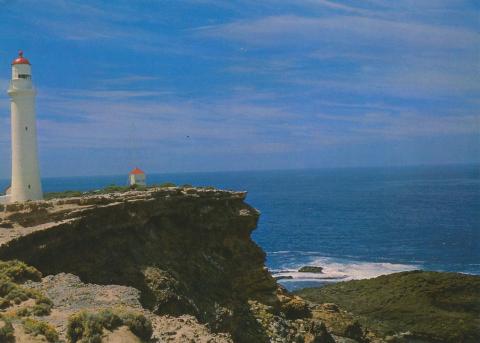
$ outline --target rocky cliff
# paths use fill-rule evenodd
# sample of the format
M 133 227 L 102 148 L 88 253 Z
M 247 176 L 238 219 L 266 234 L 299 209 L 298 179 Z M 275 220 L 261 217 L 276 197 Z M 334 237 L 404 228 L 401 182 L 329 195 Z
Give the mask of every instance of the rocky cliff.
M 260 213 L 245 202 L 246 193 L 192 188 L 176 188 L 172 187 L 61 199 L 8 205 L 0 209 L 3 213 L 0 225 L 0 260 L 18 259 L 32 265 L 45 275 L 67 273 L 78 276 L 83 283 L 128 286 L 139 290 L 139 301 L 144 309 L 157 316 L 193 316 L 211 332 L 225 332 L 236 342 L 333 342 L 322 322 L 311 318 L 311 313 L 305 302 L 280 288 L 264 266 L 265 254 L 251 239 L 250 235 L 257 223 Z M 55 278 L 50 277 L 46 282 L 51 284 Z

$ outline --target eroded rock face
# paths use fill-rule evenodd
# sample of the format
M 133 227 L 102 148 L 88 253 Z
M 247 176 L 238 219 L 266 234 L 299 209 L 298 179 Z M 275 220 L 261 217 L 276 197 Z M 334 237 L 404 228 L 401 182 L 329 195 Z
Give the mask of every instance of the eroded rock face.
M 301 300 L 280 289 L 264 265 L 265 253 L 251 240 L 250 233 L 255 229 L 260 213 L 244 202 L 246 193 L 189 188 L 169 188 L 54 200 L 9 206 L 3 220 L 13 224 L 13 228 L 0 233 L 0 259 L 19 259 L 38 268 L 45 275 L 65 272 L 78 275 L 83 282 L 106 285 L 115 284 L 133 287 L 140 291 L 142 306 L 159 315 L 192 315 L 216 332 L 230 332 L 236 342 L 269 342 L 268 326 L 278 322 L 288 331 L 288 337 L 295 337 L 296 341 L 327 342 L 328 333 L 319 328 L 320 324 L 311 320 L 308 308 Z M 253 309 L 268 307 L 270 315 L 260 320 L 256 311 L 252 309 L 252 301 L 259 305 Z M 282 329 L 274 337 L 281 337 Z M 286 338 L 277 342 L 291 342 Z

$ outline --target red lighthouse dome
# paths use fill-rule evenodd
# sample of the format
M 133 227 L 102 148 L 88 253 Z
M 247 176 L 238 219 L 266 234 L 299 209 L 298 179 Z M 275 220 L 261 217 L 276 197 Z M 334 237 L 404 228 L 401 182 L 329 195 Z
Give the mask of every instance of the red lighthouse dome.
M 12 65 L 21 64 L 26 64 L 30 65 L 30 62 L 24 57 L 23 56 L 23 52 L 21 49 L 18 53 L 18 57 L 12 62 Z

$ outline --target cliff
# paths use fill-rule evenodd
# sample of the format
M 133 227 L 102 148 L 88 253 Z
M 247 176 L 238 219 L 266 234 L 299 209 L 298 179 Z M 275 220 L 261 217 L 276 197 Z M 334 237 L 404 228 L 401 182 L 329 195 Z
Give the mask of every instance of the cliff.
M 38 269 L 44 275 L 68 273 L 78 276 L 83 283 L 132 287 L 139 291 L 138 300 L 143 309 L 154 316 L 192 316 L 205 325 L 206 331 L 227 333 L 236 342 L 333 342 L 322 322 L 311 318 L 311 313 L 304 301 L 280 288 L 264 266 L 265 254 L 251 239 L 250 234 L 255 229 L 260 213 L 245 202 L 246 193 L 194 188 L 176 188 L 172 187 L 69 198 L 9 205 L 0 209 L 3 213 L 0 229 L 0 260 L 18 259 Z M 56 279 L 52 276 L 42 282 L 50 287 L 35 286 L 47 293 L 54 288 Z M 54 307 L 62 308 L 62 301 L 53 299 Z M 60 329 L 64 324 L 56 323 Z

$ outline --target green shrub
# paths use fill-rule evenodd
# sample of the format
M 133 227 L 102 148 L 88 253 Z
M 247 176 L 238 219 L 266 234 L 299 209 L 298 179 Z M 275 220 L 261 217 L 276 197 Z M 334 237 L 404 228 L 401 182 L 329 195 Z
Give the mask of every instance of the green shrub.
M 20 303 L 29 299 L 30 298 L 29 293 L 26 289 L 25 289 L 21 287 L 17 286 L 13 288 L 5 295 L 5 299 L 12 301 L 16 304 L 20 304 Z
M 52 302 L 49 299 L 45 298 L 43 299 L 48 300 L 48 302 L 43 300 L 40 302 L 37 300 L 32 310 L 32 313 L 37 316 L 45 316 L 50 314 L 52 306 L 53 306 Z
M 13 260 L 15 261 L 0 261 L 0 309 L 5 309 L 12 305 L 12 303 L 19 304 L 29 299 L 35 299 L 36 303 L 32 310 L 33 314 L 38 315 L 45 315 L 49 314 L 53 304 L 47 297 L 38 292 L 18 284 L 29 280 L 37 281 L 41 280 L 41 273 L 36 269 L 27 265 L 22 262 Z M 27 316 L 26 311 L 30 310 L 24 310 L 19 313 Z
M 9 261 L 0 261 L 0 278 L 5 277 L 14 282 L 18 283 L 22 283 L 28 280 L 37 281 L 41 281 L 42 274 L 38 270 L 33 267 L 29 266 L 22 262 L 17 260 L 13 260 Z
M 183 188 L 192 188 L 194 187 L 190 184 L 184 184 L 179 187 Z
M 2 297 L 0 297 L 0 309 L 4 309 L 10 306 L 11 304 L 12 303 L 8 300 Z
M 5 297 L 14 289 L 18 286 L 8 278 L 4 277 L 0 277 L 0 296 Z
M 106 309 L 104 310 L 103 310 L 99 313 L 100 319 L 104 327 L 109 330 L 113 330 L 118 327 L 122 325 L 122 319 L 115 313 L 111 310 L 110 309 Z
M 16 315 L 19 317 L 25 317 L 30 315 L 31 314 L 29 309 L 26 307 L 24 307 L 16 311 Z
M 82 312 L 72 315 L 69 320 L 67 326 L 67 336 L 72 343 L 79 342 L 83 343 L 87 343 L 101 342 L 101 336 L 103 329 L 103 324 L 101 318 L 98 314 L 94 314 L 83 311 Z
M 14 334 L 14 329 L 10 320 L 4 317 L 0 316 L 0 342 L 10 343 L 15 341 Z
M 73 343 L 100 343 L 102 334 L 104 328 L 112 331 L 120 326 L 124 325 L 128 326 L 131 331 L 140 338 L 144 340 L 150 339 L 153 332 L 152 325 L 150 321 L 146 317 L 139 313 L 130 312 L 116 311 L 106 309 L 96 313 L 91 313 L 83 311 L 79 313 L 72 315 L 69 319 L 67 326 L 67 338 Z
M 151 338 L 153 331 L 152 324 L 143 314 L 139 313 L 130 312 L 126 312 L 119 315 L 122 320 L 124 325 L 127 325 L 132 332 L 140 338 L 144 340 L 147 340 Z
M 25 332 L 34 336 L 41 335 L 45 336 L 48 342 L 53 342 L 51 343 L 57 342 L 59 338 L 58 334 L 54 328 L 47 323 L 30 318 L 25 318 L 22 322 Z

